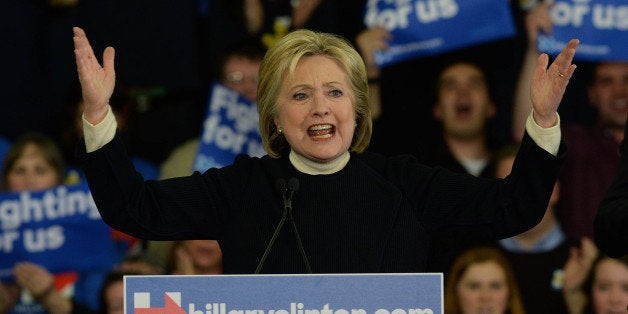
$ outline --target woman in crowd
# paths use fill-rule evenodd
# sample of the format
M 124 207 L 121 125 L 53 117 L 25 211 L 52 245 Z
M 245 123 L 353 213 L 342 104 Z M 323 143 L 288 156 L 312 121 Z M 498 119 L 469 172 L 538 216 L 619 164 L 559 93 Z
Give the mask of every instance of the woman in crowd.
M 107 274 L 104 281 L 99 294 L 100 300 L 100 306 L 98 311 L 93 313 L 106 314 L 121 314 L 125 313 L 124 304 L 124 276 L 133 275 L 141 275 L 139 273 L 117 270 L 115 270 Z M 86 312 L 81 314 L 92 314 L 87 312 Z
M 0 184 L 1 191 L 10 191 L 14 192 L 28 190 L 41 190 L 49 188 L 62 183 L 64 179 L 65 166 L 63 156 L 57 145 L 51 138 L 39 133 L 26 133 L 15 141 L 8 152 L 2 167 L 2 180 Z
M 507 179 L 482 179 L 422 165 L 410 156 L 387 157 L 366 151 L 372 131 L 366 70 L 360 55 L 346 40 L 331 34 L 300 30 L 287 34 L 270 48 L 261 64 L 258 91 L 259 124 L 266 156 L 257 158 L 241 155 L 231 165 L 184 177 L 159 181 L 145 180 L 135 171 L 116 132 L 116 123 L 108 102 L 115 86 L 114 49 L 106 48 L 100 65 L 83 30 L 74 27 L 75 56 L 84 99 L 85 146 L 81 145 L 83 167 L 98 208 L 104 220 L 115 228 L 139 238 L 158 240 L 217 239 L 223 252 L 223 273 L 300 273 L 423 272 L 430 234 L 435 230 L 462 225 L 478 230 L 495 239 L 512 236 L 533 227 L 542 218 L 565 152 L 561 144 L 557 110 L 566 86 L 576 67 L 572 62 L 578 40 L 571 40 L 550 66 L 548 55 L 540 55 L 531 90 L 534 109 L 511 176 Z
M 55 142 L 45 134 L 31 132 L 23 134 L 13 144 L 7 154 L 2 167 L 2 180 L 0 184 L 1 189 L 6 192 L 35 191 L 48 189 L 63 183 L 65 166 L 63 155 Z M 55 280 L 59 282 L 63 280 L 65 274 L 58 274 L 57 278 L 43 267 L 26 261 L 22 261 L 14 266 L 13 271 L 15 283 L 7 283 L 0 287 L 0 313 L 10 312 L 17 303 L 21 308 L 28 308 L 31 313 L 42 313 L 46 311 L 53 313 L 61 313 L 72 308 L 72 301 L 54 288 Z M 22 296 L 26 294 L 37 302 L 31 302 L 29 297 Z M 16 292 L 20 290 L 24 291 L 21 295 Z
M 222 274 L 222 253 L 219 245 L 216 240 L 185 240 L 181 241 L 175 241 L 172 247 L 169 261 L 167 267 L 169 274 L 178 275 L 209 275 Z
M 585 284 L 585 290 L 590 296 L 590 302 L 593 313 L 599 314 L 606 313 L 619 313 L 623 311 L 628 311 L 628 256 L 624 256 L 620 258 L 612 258 L 602 255 L 593 268 L 591 274 L 590 283 Z
M 447 278 L 444 295 L 445 301 L 445 313 L 450 314 L 483 313 L 508 314 L 521 314 L 525 313 L 523 305 L 515 275 L 509 262 L 498 249 L 491 247 L 478 247 L 468 249 L 456 258 Z
M 628 254 L 618 258 L 613 258 L 603 253 L 596 251 L 597 257 L 590 262 L 585 263 L 574 260 L 571 263 L 571 272 L 577 276 L 572 276 L 574 283 L 569 285 L 569 289 L 565 289 L 564 293 L 565 299 L 570 309 L 570 314 L 591 314 L 624 313 L 628 310 Z

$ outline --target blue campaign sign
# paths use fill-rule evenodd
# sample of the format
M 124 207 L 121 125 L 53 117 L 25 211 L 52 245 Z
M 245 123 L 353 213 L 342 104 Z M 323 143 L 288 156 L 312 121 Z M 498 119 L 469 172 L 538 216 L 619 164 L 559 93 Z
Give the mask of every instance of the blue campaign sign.
M 389 48 L 376 54 L 376 64 L 383 66 L 418 57 L 437 54 L 490 41 L 514 36 L 516 32 L 509 1 L 505 0 L 476 0 L 472 1 L 452 0 L 369 0 L 365 9 L 364 18 L 364 24 L 370 27 L 381 25 L 392 33 L 393 38 L 389 43 Z
M 557 55 L 570 39 L 576 38 L 581 40 L 574 59 L 592 61 L 628 61 L 628 3 L 624 0 L 583 0 L 556 1 L 550 12 L 554 25 L 552 35 L 540 35 L 537 44 L 539 51 L 547 53 L 552 56 Z
M 41 265 L 53 273 L 72 271 L 89 271 L 101 269 L 109 269 L 114 263 L 115 252 L 110 228 L 102 221 L 86 183 L 75 185 L 61 185 L 47 190 L 34 192 L 4 193 L 0 194 L 0 279 L 11 280 L 11 269 L 16 262 L 27 261 Z
M 259 130 L 259 116 L 255 102 L 251 102 L 233 90 L 217 82 L 213 82 L 208 101 L 206 117 L 204 121 L 199 150 L 194 163 L 194 170 L 202 172 L 212 167 L 223 167 L 232 163 L 237 154 L 246 154 L 259 157 L 265 155 Z
M 125 276 L 125 314 L 185 313 L 192 314 L 380 314 L 426 314 L 443 313 L 443 281 L 442 274 L 432 273 L 430 274 L 318 274 L 296 275 L 218 275 L 196 276 Z

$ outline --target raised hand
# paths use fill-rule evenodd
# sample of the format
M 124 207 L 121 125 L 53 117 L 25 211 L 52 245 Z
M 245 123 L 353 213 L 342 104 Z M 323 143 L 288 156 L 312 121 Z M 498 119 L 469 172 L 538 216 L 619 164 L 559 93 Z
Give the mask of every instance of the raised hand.
M 540 31 L 545 34 L 552 34 L 553 28 L 553 23 L 549 11 L 549 10 L 556 4 L 550 1 L 543 1 L 525 15 L 525 25 L 528 43 L 528 49 L 537 53 L 536 44 Z
M 94 53 L 84 31 L 78 27 L 74 27 L 73 30 L 74 35 L 73 39 L 75 48 L 74 50 L 76 61 L 78 74 L 83 96 L 85 117 L 90 123 L 95 124 L 99 123 L 107 115 L 109 100 L 114 90 L 115 82 L 114 57 L 115 53 L 113 47 L 108 47 L 104 50 L 103 57 L 103 66 L 101 66 Z
M 581 241 L 580 247 L 572 247 L 570 250 L 568 259 L 564 266 L 564 289 L 570 291 L 581 289 L 584 282 L 591 269 L 592 266 L 599 253 L 597 248 L 592 240 L 584 236 Z
M 538 57 L 537 64 L 531 83 L 531 87 L 530 94 L 534 112 L 533 116 L 536 123 L 542 127 L 548 128 L 555 125 L 557 119 L 556 114 L 566 88 L 576 68 L 572 61 L 577 47 L 579 43 L 579 39 L 571 39 L 548 68 L 549 56 L 544 53 Z
M 582 237 L 580 247 L 574 247 L 570 248 L 569 256 L 563 268 L 564 273 L 563 282 L 563 294 L 565 301 L 570 313 L 581 313 L 587 301 L 587 298 L 583 286 L 586 279 L 591 270 L 593 264 L 599 253 L 597 248 L 592 240 L 586 237 Z

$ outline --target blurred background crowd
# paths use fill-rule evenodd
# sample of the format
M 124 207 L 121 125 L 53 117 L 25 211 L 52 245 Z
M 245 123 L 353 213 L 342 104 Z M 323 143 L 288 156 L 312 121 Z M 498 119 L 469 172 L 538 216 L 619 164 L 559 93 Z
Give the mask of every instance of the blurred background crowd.
M 83 180 L 73 153 L 81 133 L 81 100 L 73 54 L 72 26 L 81 26 L 88 34 L 97 56 L 109 45 L 116 49 L 117 87 L 111 102 L 130 153 L 146 179 L 166 178 L 190 174 L 207 105 L 210 84 L 216 80 L 254 102 L 259 64 L 266 48 L 291 29 L 306 28 L 339 34 L 354 43 L 367 63 L 375 129 L 370 149 L 387 155 L 409 152 L 426 164 L 485 177 L 506 177 L 531 108 L 527 84 L 538 55 L 535 43 L 537 33 L 551 31 L 547 2 L 510 0 L 517 35 L 441 54 L 418 58 L 379 68 L 372 61 L 373 49 L 381 49 L 388 35 L 382 28 L 366 29 L 362 16 L 366 1 L 295 0 L 6 0 L 0 9 L 3 81 L 0 85 L 0 157 L 2 161 L 2 191 L 40 190 Z M 471 236 L 463 229 L 434 237 L 428 263 L 431 271 L 445 273 L 445 313 L 469 313 L 468 309 L 495 309 L 494 313 L 604 313 L 604 307 L 626 311 L 628 304 L 628 258 L 611 259 L 599 253 L 592 242 L 594 213 L 616 170 L 619 143 L 623 137 L 628 108 L 628 62 L 588 62 L 575 60 L 578 66 L 558 112 L 570 153 L 542 223 L 524 234 L 495 243 L 485 243 L 481 234 Z M 92 285 L 74 285 L 74 291 L 64 291 L 56 284 L 61 276 L 27 261 L 14 267 L 15 281 L 0 284 L 0 313 L 122 313 L 121 290 L 113 290 L 124 274 L 221 274 L 220 248 L 215 241 L 149 242 L 118 234 L 115 239 L 126 243 L 118 264 L 107 274 L 98 274 Z M 89 295 L 81 299 L 79 289 Z M 38 307 L 16 306 L 32 303 Z

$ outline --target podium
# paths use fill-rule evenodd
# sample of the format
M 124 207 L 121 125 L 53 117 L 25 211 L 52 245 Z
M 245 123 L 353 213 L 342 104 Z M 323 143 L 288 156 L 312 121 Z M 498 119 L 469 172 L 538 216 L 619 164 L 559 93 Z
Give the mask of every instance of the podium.
M 156 276 L 124 276 L 125 314 L 304 314 L 430 314 L 443 313 L 443 275 L 436 273 L 423 274 L 409 273 L 397 274 L 314 274 L 292 275 L 225 275 L 179 276 L 172 275 Z

